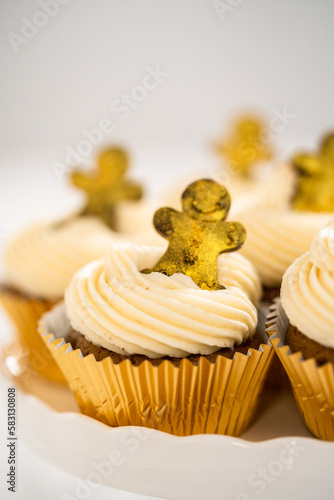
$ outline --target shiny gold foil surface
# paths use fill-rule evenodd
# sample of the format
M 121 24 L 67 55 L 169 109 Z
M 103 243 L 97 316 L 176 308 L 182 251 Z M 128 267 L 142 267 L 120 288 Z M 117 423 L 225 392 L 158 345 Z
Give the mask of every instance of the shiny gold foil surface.
M 317 365 L 314 359 L 310 359 L 304 360 L 300 352 L 292 353 L 288 345 L 285 345 L 285 338 L 287 327 L 289 323 L 285 316 L 279 301 L 272 307 L 267 320 L 267 332 L 270 337 L 271 342 L 289 378 L 298 408 L 302 417 L 310 431 L 317 437 L 323 440 L 334 441 L 334 369 L 332 363 L 327 363 L 321 366 Z
M 334 134 L 330 134 L 324 138 L 320 145 L 318 153 L 314 154 L 298 154 L 293 159 L 293 167 L 297 170 L 299 177 L 297 183 L 297 188 L 295 196 L 291 204 L 295 210 L 299 210 L 319 212 L 327 212 L 334 211 Z
M 123 150 L 114 148 L 102 152 L 98 158 L 97 171 L 88 174 L 78 171 L 74 171 L 71 176 L 72 183 L 86 193 L 87 203 L 82 213 L 84 215 L 95 215 L 101 218 L 112 229 L 117 230 L 117 223 L 115 215 L 115 208 L 120 201 L 129 200 L 139 200 L 142 196 L 143 192 L 140 185 L 123 177 L 128 169 L 128 156 Z
M 225 222 L 230 206 L 230 196 L 224 187 L 211 180 L 204 179 L 192 183 L 185 191 L 182 196 L 182 203 L 183 211 L 179 212 L 171 208 L 161 208 L 154 215 L 154 225 L 158 233 L 169 241 L 168 247 L 165 253 L 152 269 L 144 269 L 142 273 L 159 272 L 170 276 L 175 273 L 182 273 L 190 277 L 201 289 L 216 290 L 223 288 L 218 282 L 217 258 L 221 253 L 234 251 L 240 248 L 245 241 L 246 233 L 244 228 L 239 222 Z
M 58 382 L 66 382 L 60 370 L 53 357 L 45 346 L 37 330 L 38 322 L 42 315 L 47 311 L 53 307 L 54 303 L 44 300 L 31 299 L 4 291 L 0 293 L 0 302 L 15 325 L 19 339 L 24 348 L 28 348 L 28 356 L 31 369 L 49 379 Z
M 235 124 L 231 131 L 230 135 L 215 146 L 215 150 L 224 160 L 228 162 L 229 166 L 235 173 L 246 177 L 250 175 L 253 166 L 260 161 L 269 160 L 272 156 L 272 151 L 268 145 L 268 141 L 263 131 L 265 127 L 259 119 L 255 117 L 246 116 L 239 119 Z

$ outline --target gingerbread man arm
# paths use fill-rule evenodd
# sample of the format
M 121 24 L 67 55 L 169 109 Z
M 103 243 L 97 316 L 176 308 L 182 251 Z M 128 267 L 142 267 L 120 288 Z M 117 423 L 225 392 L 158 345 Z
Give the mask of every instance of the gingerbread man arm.
M 294 167 L 302 174 L 311 175 L 315 175 L 321 172 L 321 162 L 319 158 L 320 157 L 304 154 L 300 154 L 296 156 L 293 161 Z
M 182 214 L 171 208 L 165 207 L 161 208 L 155 212 L 153 220 L 154 227 L 159 234 L 168 240 L 174 234 L 175 228 L 175 222 Z
M 244 227 L 241 223 L 235 222 L 222 222 L 220 225 L 222 240 L 223 246 L 222 244 L 222 249 L 220 253 L 233 251 L 238 250 L 242 246 L 245 241 L 246 237 L 246 231 Z
M 321 144 L 321 149 L 322 155 L 323 155 L 332 160 L 333 163 L 334 159 L 334 133 L 329 133 L 323 140 Z
M 92 179 L 83 173 L 79 171 L 74 171 L 71 176 L 71 180 L 74 186 L 75 186 L 84 190 L 85 191 L 90 191 L 91 189 L 92 183 Z
M 124 181 L 122 195 L 121 199 L 136 200 L 138 200 L 142 198 L 143 194 L 143 190 L 142 186 L 131 181 Z

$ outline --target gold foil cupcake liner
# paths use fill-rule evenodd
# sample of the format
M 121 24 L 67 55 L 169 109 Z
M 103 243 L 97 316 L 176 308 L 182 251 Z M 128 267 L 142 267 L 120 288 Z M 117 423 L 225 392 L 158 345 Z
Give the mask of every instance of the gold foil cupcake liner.
M 321 439 L 330 441 L 334 441 L 334 376 L 333 363 L 328 363 L 319 367 L 314 359 L 307 359 L 306 361 L 300 352 L 292 353 L 288 345 L 285 345 L 285 339 L 287 330 L 289 325 L 289 321 L 283 309 L 280 299 L 276 299 L 275 303 L 271 307 L 267 319 L 267 332 L 271 342 L 290 380 L 293 392 L 301 415 L 310 431 L 316 436 Z
M 48 301 L 32 299 L 22 296 L 18 294 L 5 291 L 0 291 L 0 301 L 4 309 L 12 320 L 16 328 L 20 342 L 23 348 L 27 351 L 29 362 L 29 369 L 39 373 L 47 378 L 57 382 L 66 382 L 58 366 L 42 340 L 37 330 L 38 322 L 42 315 L 53 307 L 54 303 Z
M 97 362 L 93 354 L 83 357 L 80 350 L 73 350 L 70 344 L 64 341 L 70 326 L 62 303 L 43 317 L 40 323 L 40 334 L 55 358 L 76 398 L 83 413 L 111 426 L 123 426 L 132 425 L 149 427 L 180 436 L 205 433 L 216 433 L 236 436 L 243 432 L 253 418 L 258 399 L 271 359 L 273 351 L 269 343 L 261 345 L 258 350 L 250 349 L 247 355 L 236 353 L 233 360 L 218 356 L 216 363 L 209 362 L 205 357 L 201 357 L 197 366 L 184 358 L 178 367 L 166 360 L 156 367 L 147 359 L 138 366 L 133 366 L 128 359 L 116 365 L 110 357 Z

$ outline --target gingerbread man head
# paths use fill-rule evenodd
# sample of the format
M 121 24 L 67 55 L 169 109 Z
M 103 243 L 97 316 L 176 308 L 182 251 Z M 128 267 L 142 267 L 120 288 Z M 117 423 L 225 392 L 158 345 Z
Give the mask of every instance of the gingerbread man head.
M 225 188 L 217 183 L 209 179 L 204 179 L 192 183 L 184 192 L 182 196 L 182 203 L 183 211 L 192 218 L 203 221 L 210 222 L 222 220 L 226 218 L 230 208 L 231 200 L 229 194 Z

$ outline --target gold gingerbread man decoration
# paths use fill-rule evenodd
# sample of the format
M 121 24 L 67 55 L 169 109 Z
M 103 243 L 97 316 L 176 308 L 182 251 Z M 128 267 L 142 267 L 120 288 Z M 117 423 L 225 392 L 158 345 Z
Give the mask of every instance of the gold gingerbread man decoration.
M 252 168 L 257 162 L 267 160 L 272 157 L 272 152 L 264 140 L 261 133 L 264 127 L 260 120 L 254 117 L 243 117 L 236 122 L 229 137 L 225 139 L 215 146 L 216 152 L 222 157 L 228 161 L 230 169 L 246 177 L 249 176 Z
M 217 257 L 222 253 L 234 251 L 240 248 L 245 240 L 246 233 L 244 227 L 238 222 L 225 222 L 231 203 L 229 194 L 225 188 L 212 180 L 204 179 L 193 183 L 183 192 L 182 201 L 183 212 L 170 208 L 161 208 L 154 215 L 153 223 L 158 233 L 168 240 L 168 249 L 152 269 L 144 269 L 143 273 L 159 272 L 170 276 L 176 273 L 182 273 L 191 277 L 195 284 L 202 289 L 209 290 L 217 290 L 225 288 L 218 281 Z
M 85 191 L 87 198 L 87 202 L 85 207 L 82 212 L 82 215 L 95 215 L 103 219 L 110 228 L 117 230 L 115 211 L 116 205 L 120 202 L 126 200 L 139 200 L 142 196 L 143 191 L 140 185 L 124 178 L 124 175 L 128 168 L 128 156 L 121 148 L 113 148 L 104 151 L 99 156 L 97 160 L 98 170 L 89 174 L 78 171 L 74 171 L 71 176 L 72 183 L 77 187 Z
M 318 154 L 299 154 L 294 157 L 293 161 L 293 165 L 299 176 L 297 183 L 297 189 L 292 203 L 293 209 L 320 212 L 330 212 L 334 211 L 334 133 L 331 133 L 322 140 Z

